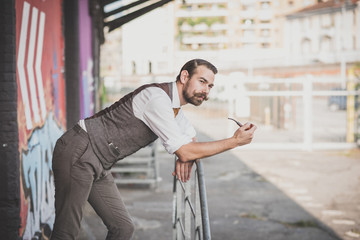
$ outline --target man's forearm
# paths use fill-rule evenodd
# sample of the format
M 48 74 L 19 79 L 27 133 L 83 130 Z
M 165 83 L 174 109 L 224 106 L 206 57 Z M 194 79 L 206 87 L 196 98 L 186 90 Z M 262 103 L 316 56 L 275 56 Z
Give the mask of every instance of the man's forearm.
M 221 140 L 209 142 L 191 142 L 187 144 L 180 147 L 175 153 L 180 161 L 184 162 L 196 160 L 198 159 L 215 155 L 242 145 L 249 144 L 252 140 L 255 129 L 256 131 L 256 126 L 247 122 L 246 124 L 241 127 L 236 131 L 232 137 Z
M 236 147 L 237 146 L 236 141 L 234 138 L 228 138 L 226 139 L 209 142 L 192 142 L 182 146 L 175 153 L 180 160 L 184 162 L 190 161 L 215 155 L 231 149 Z

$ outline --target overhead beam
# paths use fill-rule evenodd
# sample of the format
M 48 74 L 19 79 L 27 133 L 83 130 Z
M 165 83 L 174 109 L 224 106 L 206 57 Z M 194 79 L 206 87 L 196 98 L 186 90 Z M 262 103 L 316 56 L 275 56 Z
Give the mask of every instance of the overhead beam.
M 124 16 L 118 18 L 112 21 L 106 22 L 105 21 L 104 25 L 109 27 L 109 32 L 129 22 L 134 19 L 147 13 L 155 9 L 164 5 L 173 0 L 163 0 L 159 1 L 146 7 L 140 9 L 136 11 L 130 13 Z
M 110 4 L 114 2 L 117 2 L 119 0 L 102 0 L 100 1 L 102 6 L 104 6 Z
M 150 1 L 148 0 L 138 0 L 138 1 L 131 3 L 114 10 L 107 13 L 104 13 L 104 16 L 105 18 L 121 12 L 129 9 L 136 6 L 144 3 Z

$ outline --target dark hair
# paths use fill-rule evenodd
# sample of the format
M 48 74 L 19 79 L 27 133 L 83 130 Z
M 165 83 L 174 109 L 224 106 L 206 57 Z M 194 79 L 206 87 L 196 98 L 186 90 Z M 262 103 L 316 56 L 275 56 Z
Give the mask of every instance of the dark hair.
M 217 69 L 214 65 L 207 61 L 202 59 L 192 59 L 184 64 L 175 80 L 179 81 L 180 79 L 181 72 L 184 70 L 188 71 L 189 75 L 189 77 L 190 79 L 195 72 L 195 71 L 198 66 L 205 66 L 215 74 L 219 71 Z

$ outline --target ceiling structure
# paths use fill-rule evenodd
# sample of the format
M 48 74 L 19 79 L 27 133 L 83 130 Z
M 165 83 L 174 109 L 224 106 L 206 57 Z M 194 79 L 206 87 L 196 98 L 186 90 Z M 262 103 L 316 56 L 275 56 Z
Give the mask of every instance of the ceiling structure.
M 102 7 L 103 15 L 103 26 L 108 28 L 109 32 L 114 30 L 131 21 L 138 17 L 139 17 L 149 12 L 170 2 L 174 0 L 137 0 L 133 1 L 117 0 L 99 0 Z

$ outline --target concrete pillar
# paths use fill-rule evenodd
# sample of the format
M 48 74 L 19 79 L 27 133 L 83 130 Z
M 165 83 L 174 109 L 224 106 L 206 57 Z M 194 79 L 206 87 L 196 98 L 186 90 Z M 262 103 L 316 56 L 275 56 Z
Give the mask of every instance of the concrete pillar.
M 79 46 L 79 32 L 78 25 L 79 27 L 78 12 L 78 0 L 64 0 L 64 27 L 65 31 L 64 35 L 65 39 L 65 73 L 66 95 L 66 108 L 67 124 L 67 128 L 71 128 L 80 118 L 80 87 L 79 72 L 80 67 Z
M 17 92 L 16 69 L 16 25 L 15 20 L 16 16 L 15 9 L 15 0 L 3 1 L 0 10 L 0 39 L 0 159 L 0 225 L 0 239 L 19 239 L 20 215 L 20 171 L 18 137 L 17 110 Z

